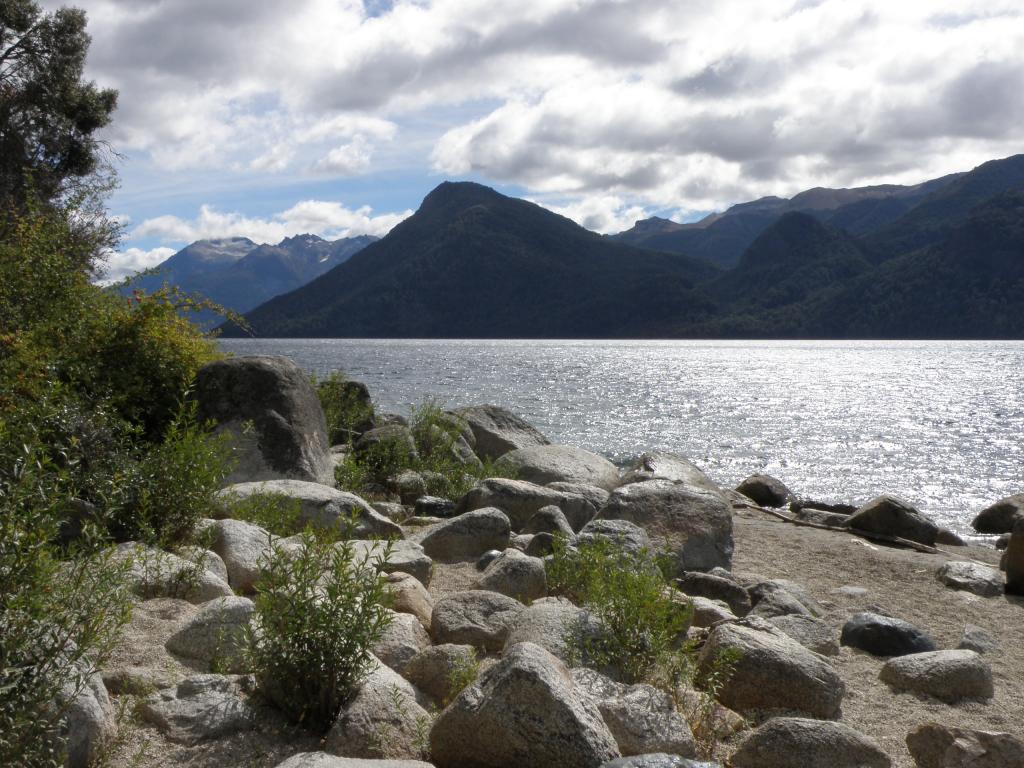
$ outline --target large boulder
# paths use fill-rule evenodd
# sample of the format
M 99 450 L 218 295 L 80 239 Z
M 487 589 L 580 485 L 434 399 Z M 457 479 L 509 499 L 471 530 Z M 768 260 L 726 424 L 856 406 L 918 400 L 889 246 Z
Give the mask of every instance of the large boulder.
M 705 488 L 709 490 L 718 490 L 718 486 L 699 468 L 683 456 L 661 451 L 650 451 L 642 454 L 633 461 L 625 471 L 621 480 L 622 485 L 651 480 L 667 480 Z
M 298 503 L 298 531 L 308 525 L 322 529 L 333 529 L 345 532 L 355 538 L 379 537 L 386 538 L 403 538 L 401 527 L 374 509 L 359 496 L 318 483 L 293 480 L 274 480 L 270 481 L 235 484 L 224 489 L 219 494 L 222 499 L 245 499 L 255 495 L 270 495 L 282 497 Z
M 418 619 L 413 615 L 391 611 L 391 621 L 371 650 L 386 665 L 400 674 L 405 674 L 405 668 L 411 659 L 424 649 L 430 646 L 430 637 Z
M 593 507 L 595 511 L 605 504 L 609 495 L 609 491 L 590 484 L 558 481 L 547 484 L 547 488 L 575 496 L 581 496 L 587 500 Z
M 752 605 L 750 594 L 745 588 L 731 578 L 714 573 L 690 572 L 684 572 L 679 577 L 676 582 L 679 589 L 688 596 L 701 597 L 725 602 L 736 615 L 741 617 L 746 615 L 750 612 Z
M 409 660 L 402 674 L 420 690 L 444 706 L 459 692 L 456 688 L 460 684 L 478 668 L 476 653 L 472 646 L 455 644 L 441 644 L 426 647 Z
M 1017 518 L 1009 542 L 1002 559 L 1002 568 L 1006 573 L 1006 582 L 1005 591 L 1010 594 L 1024 595 L 1024 518 Z
M 354 540 L 350 542 L 354 559 L 358 562 L 367 560 L 382 572 L 388 574 L 404 573 L 412 576 L 424 586 L 429 586 L 433 570 L 433 560 L 425 552 L 420 544 L 412 540 L 400 539 L 387 542 L 379 540 Z M 337 546 L 345 546 L 340 541 Z
M 767 618 L 769 622 L 806 648 L 823 656 L 837 656 L 839 652 L 839 644 L 836 634 L 831 625 L 819 619 L 810 616 L 795 614 L 789 614 Z
M 564 598 L 551 597 L 535 601 L 517 615 L 511 625 L 504 648 L 509 649 L 518 643 L 529 642 L 538 645 L 567 664 L 573 661 L 579 662 L 581 654 L 584 650 L 574 638 L 582 640 L 586 637 L 595 638 L 601 634 L 600 623 L 593 615 Z
M 997 596 L 1003 593 L 1004 589 L 1002 576 L 998 570 L 971 561 L 951 561 L 941 565 L 936 574 L 939 581 L 952 589 L 966 591 L 984 597 L 990 597 Z
M 827 766 L 831 768 L 890 768 L 891 761 L 874 740 L 841 723 L 793 717 L 781 717 L 771 719 L 748 736 L 733 755 L 731 764 L 738 768 L 804 768 L 808 766 Z
M 561 445 L 542 445 L 510 451 L 495 463 L 496 468 L 512 473 L 518 478 L 541 485 L 553 482 L 566 482 L 590 484 L 610 491 L 620 484 L 619 472 L 615 465 L 601 456 L 577 447 Z
M 395 612 L 409 614 L 415 616 L 422 626 L 429 631 L 431 624 L 431 619 L 433 608 L 433 598 L 420 580 L 410 574 L 401 572 L 387 573 L 386 580 L 386 588 L 391 598 L 391 606 Z
M 618 756 L 617 746 L 596 705 L 586 693 L 575 684 L 569 671 L 559 660 L 536 645 L 523 642 L 509 649 L 501 660 L 461 693 L 438 717 L 430 734 L 431 756 L 438 768 L 529 766 L 535 768 L 592 768 Z
M 693 570 L 706 571 L 718 566 L 730 568 L 733 546 L 731 509 L 720 493 L 696 486 L 664 480 L 652 480 L 624 486 L 615 490 L 599 514 L 599 518 L 625 520 L 645 528 L 656 550 L 673 552 L 677 571 Z
M 574 537 L 575 533 L 561 509 L 553 504 L 540 509 L 534 514 L 523 528 L 522 533 L 532 534 L 547 533 L 554 535 L 560 535 L 570 540 Z
M 549 444 L 549 440 L 527 422 L 504 408 L 492 405 L 477 405 L 458 409 L 452 412 L 467 425 L 473 437 L 476 454 L 483 459 L 496 460 L 507 453 L 518 449 Z
M 425 746 L 424 737 L 431 720 L 430 715 L 420 706 L 418 693 L 412 685 L 389 667 L 378 663 L 362 683 L 355 694 L 345 705 L 324 741 L 325 751 L 348 757 L 388 759 L 415 759 L 421 757 Z
M 464 513 L 431 527 L 421 534 L 418 542 L 430 557 L 444 561 L 460 561 L 474 559 L 492 549 L 505 549 L 509 546 L 511 529 L 508 515 L 496 508 L 484 508 Z
M 909 623 L 899 619 L 868 612 L 861 612 L 853 616 L 843 626 L 840 639 L 841 645 L 857 648 L 878 656 L 893 657 L 937 650 L 936 642 L 929 634 Z
M 1019 737 L 1006 733 L 988 732 L 942 725 L 937 723 L 928 723 L 918 726 L 906 736 L 906 744 L 918 768 L 1017 768 L 1024 765 L 1024 741 Z
M 244 594 L 252 593 L 272 548 L 280 539 L 261 527 L 245 521 L 230 519 L 225 519 L 207 522 L 204 526 L 204 531 L 210 538 L 210 547 L 223 561 L 227 570 L 229 582 L 233 589 Z
M 619 684 L 602 674 L 589 668 L 581 667 L 572 670 L 572 676 L 575 683 L 584 689 L 597 704 L 605 723 L 613 735 L 622 756 L 630 756 L 657 753 L 677 754 L 684 757 L 696 756 L 696 744 L 689 725 L 676 708 L 671 697 L 667 693 L 645 684 L 628 685 Z
M 769 475 L 760 473 L 752 475 L 744 480 L 736 487 L 736 491 L 749 498 L 762 507 L 784 507 L 796 500 L 795 496 L 782 481 Z
M 848 518 L 847 525 L 852 529 L 866 532 L 898 537 L 930 546 L 935 546 L 939 528 L 933 521 L 906 502 L 892 496 L 883 495 L 873 499 L 862 506 Z
M 234 439 L 235 466 L 226 482 L 233 483 L 280 478 L 291 478 L 333 485 L 333 464 L 330 454 L 326 421 L 317 395 L 306 373 L 288 358 L 277 356 L 239 356 L 209 363 L 197 372 L 195 390 L 199 420 L 216 422 L 218 432 L 231 434 Z
M 1024 494 L 1015 494 L 1000 500 L 981 511 L 972 522 L 974 529 L 980 533 L 993 534 L 1010 533 L 1017 518 L 1024 517 Z
M 476 589 L 493 591 L 513 597 L 525 603 L 547 596 L 547 580 L 545 566 L 540 558 L 529 556 L 514 548 L 508 548 L 498 557 L 489 563 L 475 585 Z
M 742 712 L 796 711 L 809 717 L 829 719 L 837 717 L 845 690 L 844 683 L 829 663 L 821 656 L 810 651 L 764 620 L 748 617 L 737 622 L 723 624 L 712 629 L 699 657 L 699 668 L 703 674 L 710 671 L 721 653 L 726 651 L 739 652 L 733 671 L 721 688 L 718 698 L 726 707 Z
M 159 691 L 140 702 L 139 711 L 144 720 L 153 724 L 171 741 L 189 745 L 257 728 L 256 711 L 251 704 L 239 678 L 212 674 L 188 678 L 176 687 Z
M 878 677 L 896 690 L 927 694 L 950 704 L 965 700 L 989 700 L 994 694 L 992 673 L 988 665 L 980 655 L 971 650 L 943 650 L 902 656 L 891 659 L 883 665 Z
M 587 523 L 579 532 L 575 540 L 576 545 L 588 544 L 598 539 L 603 539 L 613 542 L 620 548 L 635 555 L 639 555 L 650 551 L 651 547 L 650 539 L 645 529 L 627 520 L 616 520 L 596 519 Z
M 597 514 L 598 507 L 584 494 L 558 490 L 522 480 L 499 478 L 490 478 L 482 481 L 463 496 L 457 504 L 456 514 L 482 508 L 498 508 L 508 515 L 513 530 L 520 531 L 526 527 L 530 519 L 541 509 L 548 506 L 556 506 L 562 511 L 573 530 L 578 531 Z
M 164 644 L 167 650 L 180 656 L 201 661 L 211 665 L 212 670 L 237 673 L 246 670 L 247 634 L 255 612 L 253 601 L 243 597 L 221 597 L 206 603 Z
M 435 642 L 471 645 L 492 652 L 500 651 L 504 645 L 512 625 L 525 606 L 511 597 L 490 591 L 471 590 L 447 595 L 436 602 L 433 610 L 431 634 Z

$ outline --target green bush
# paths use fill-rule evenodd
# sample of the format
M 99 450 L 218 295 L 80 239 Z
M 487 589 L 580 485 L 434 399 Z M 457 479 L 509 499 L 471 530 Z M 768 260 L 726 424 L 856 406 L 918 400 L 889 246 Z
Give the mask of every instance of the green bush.
M 329 729 L 343 704 L 372 669 L 371 649 L 391 622 L 385 580 L 378 574 L 390 552 L 390 546 L 377 556 L 356 557 L 350 541 L 335 542 L 304 532 L 301 545 L 297 550 L 273 546 L 260 580 L 256 583 L 256 625 L 251 637 L 251 663 L 260 693 L 295 722 L 319 734 Z
M 58 735 L 67 707 L 105 658 L 130 614 L 130 597 L 126 587 L 125 564 L 115 559 L 96 531 L 86 528 L 73 549 L 62 550 L 54 545 L 72 490 L 62 470 L 49 464 L 45 453 L 28 447 L 14 463 L 0 467 L 0 607 L 0 766 L 59 766 L 64 763 Z
M 372 428 L 374 416 L 374 410 L 365 387 L 357 382 L 348 381 L 341 372 L 336 371 L 331 373 L 326 379 L 315 383 L 328 428 L 328 439 L 331 445 L 338 445 L 352 442 L 354 435 Z
M 573 628 L 573 641 L 588 662 L 599 668 L 611 669 L 628 682 L 645 681 L 663 683 L 670 688 L 692 676 L 693 650 L 685 643 L 685 636 L 692 619 L 692 605 L 676 593 L 647 553 L 633 554 L 607 538 L 596 538 L 575 547 L 568 545 L 564 537 L 556 537 L 548 575 L 549 590 L 583 606 L 600 621 L 602 631 L 596 634 L 581 627 Z

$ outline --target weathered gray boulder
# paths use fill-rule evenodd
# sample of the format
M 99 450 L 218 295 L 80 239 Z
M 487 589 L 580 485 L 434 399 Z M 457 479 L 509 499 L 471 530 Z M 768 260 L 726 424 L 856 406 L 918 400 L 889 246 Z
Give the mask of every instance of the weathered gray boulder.
M 620 484 L 619 472 L 613 463 L 602 457 L 578 447 L 561 445 L 540 445 L 515 450 L 505 454 L 496 462 L 495 467 L 514 474 L 518 478 L 541 485 L 553 482 L 568 482 L 590 484 L 610 491 Z
M 216 576 L 227 583 L 229 578 L 226 565 L 221 557 L 214 552 L 195 545 L 186 545 L 175 550 L 177 555 Z
M 591 768 L 619 755 L 616 743 L 591 698 L 575 684 L 567 668 L 557 658 L 529 642 L 509 648 L 502 660 L 482 674 L 475 683 L 468 687 L 438 716 L 430 735 L 431 756 L 438 768 L 461 768 L 465 766 L 531 766 L 535 768 Z
M 496 592 L 507 595 L 525 603 L 544 597 L 547 593 L 547 580 L 545 566 L 541 559 L 527 555 L 515 548 L 508 548 L 488 565 L 475 584 L 476 589 Z
M 752 604 L 752 608 L 749 615 L 758 616 L 765 618 L 787 615 L 800 615 L 812 617 L 812 613 L 798 599 L 782 586 L 773 582 L 761 582 L 748 589 Z
M 431 644 L 429 635 L 417 618 L 409 614 L 391 611 L 391 622 L 373 647 L 373 653 L 386 665 L 400 674 L 404 674 L 406 665 L 416 655 Z
M 425 495 L 416 499 L 414 505 L 414 516 L 419 517 L 430 517 L 447 518 L 452 517 L 455 513 L 456 503 L 448 499 L 435 496 Z
M 991 633 L 979 626 L 968 623 L 966 624 L 957 648 L 963 650 L 971 650 L 981 654 L 990 653 L 999 650 L 1000 646 L 996 639 Z
M 561 509 L 553 504 L 539 509 L 526 523 L 521 532 L 530 534 L 545 533 L 555 534 L 563 536 L 570 540 L 574 538 L 575 533 Z
M 704 488 L 713 491 L 719 490 L 717 485 L 699 468 L 683 456 L 663 451 L 650 451 L 642 454 L 633 461 L 625 471 L 621 480 L 622 485 L 651 480 L 666 480 Z
M 806 648 L 816 653 L 826 656 L 835 656 L 839 654 L 839 645 L 836 633 L 830 625 L 823 621 L 807 615 L 793 614 L 775 616 L 768 618 L 769 622 Z
M 551 597 L 535 601 L 519 613 L 511 624 L 505 645 L 506 650 L 522 642 L 529 642 L 539 646 L 566 663 L 573 661 L 579 662 L 584 649 L 581 642 L 585 637 L 596 638 L 601 634 L 600 622 L 584 609 L 573 604 L 568 599 Z
M 908 691 L 930 695 L 948 703 L 955 703 L 964 699 L 977 700 L 988 700 L 994 695 L 993 680 L 989 666 L 979 654 L 969 650 L 944 650 L 902 656 L 891 659 L 883 665 L 879 675 L 880 679 L 899 691 Z
M 210 547 L 223 561 L 228 572 L 228 580 L 233 589 L 242 594 L 251 594 L 273 546 L 280 540 L 261 527 L 245 521 L 228 519 L 207 522 L 203 530 L 210 536 Z
M 689 725 L 677 710 L 670 696 L 666 693 L 646 684 L 622 685 L 591 669 L 580 667 L 572 670 L 572 677 L 575 683 L 587 692 L 596 703 L 623 756 L 641 755 L 655 753 L 668 753 L 688 757 L 696 756 L 696 744 Z
M 114 558 L 116 562 L 129 561 L 127 579 L 133 593 L 144 600 L 163 597 L 184 599 L 191 603 L 200 604 L 217 597 L 230 596 L 233 592 L 229 584 L 197 563 L 167 552 L 153 548 L 137 542 L 128 542 L 118 545 Z
M 652 480 L 621 487 L 612 493 L 608 502 L 599 513 L 599 518 L 626 520 L 645 528 L 656 550 L 667 550 L 674 553 L 677 571 L 691 570 L 706 571 L 717 566 L 730 567 L 733 549 L 732 524 L 732 510 L 719 493 L 704 488 L 663 480 Z
M 178 655 L 208 663 L 213 671 L 238 673 L 246 670 L 245 653 L 247 646 L 247 632 L 255 612 L 253 601 L 243 597 L 221 597 L 203 604 L 195 615 L 166 641 L 165 646 L 167 650 Z
M 403 534 L 400 526 L 375 510 L 368 503 L 358 496 L 317 483 L 294 480 L 274 480 L 270 481 L 235 484 L 224 489 L 218 495 L 225 499 L 232 498 L 244 499 L 257 495 L 271 495 L 283 497 L 299 504 L 298 532 L 308 524 L 320 529 L 335 529 L 349 533 L 354 538 L 380 537 L 385 538 L 402 538 Z
M 736 491 L 746 496 L 762 507 L 785 507 L 797 498 L 783 482 L 769 475 L 759 473 L 750 476 L 744 480 L 736 487 Z
M 410 506 L 414 505 L 417 499 L 425 495 L 427 491 L 427 482 L 422 474 L 410 469 L 405 469 L 388 477 L 385 482 L 387 490 L 399 496 L 402 505 Z
M 411 540 L 402 539 L 385 542 L 378 540 L 353 540 L 351 543 L 354 559 L 359 562 L 368 557 L 370 563 L 378 566 L 380 571 L 387 574 L 402 573 L 411 575 L 425 586 L 429 586 L 432 577 L 433 561 L 425 552 L 420 544 Z
M 895 618 L 868 612 L 854 614 L 843 626 L 840 641 L 841 645 L 857 648 L 879 656 L 899 656 L 937 650 L 936 642 L 929 634 L 909 623 Z
M 231 483 L 280 478 L 292 478 L 333 485 L 333 463 L 330 456 L 326 422 L 318 397 L 305 373 L 288 358 L 276 356 L 239 356 L 209 363 L 197 372 L 194 397 L 198 404 L 199 421 L 213 420 L 217 425 L 217 431 L 232 434 L 236 466 L 226 480 Z
M 719 702 L 739 712 L 788 710 L 805 714 L 810 717 L 828 719 L 837 717 L 845 690 L 844 683 L 829 663 L 821 656 L 810 651 L 764 620 L 755 618 L 746 618 L 737 622 L 722 624 L 712 629 L 699 657 L 699 667 L 702 672 L 708 671 L 720 653 L 730 649 L 740 652 L 732 674 L 719 692 Z
M 793 515 L 795 519 L 819 525 L 836 528 L 841 528 L 846 526 L 849 519 L 850 515 L 842 513 L 831 512 L 808 507 L 802 507 L 795 511 Z
M 478 666 L 475 649 L 470 645 L 449 644 L 440 644 L 424 648 L 406 664 L 403 674 L 416 688 L 444 706 L 459 692 L 454 687 L 467 679 Z
M 431 716 L 420 706 L 418 693 L 411 684 L 387 666 L 378 664 L 362 683 L 353 698 L 347 702 L 326 737 L 324 747 L 326 751 L 347 757 L 389 759 L 416 759 L 423 754 L 423 735 L 430 726 Z
M 1006 573 L 1006 581 L 1005 592 L 1011 594 L 1024 595 L 1024 518 L 1018 518 L 1012 531 L 1009 543 L 1002 557 L 1002 568 Z
M 530 540 L 526 547 L 523 551 L 529 556 L 543 558 L 553 553 L 555 546 L 555 536 L 549 533 L 530 534 Z
M 297 754 L 278 764 L 275 768 L 434 768 L 433 764 L 416 760 L 384 760 L 368 758 L 341 757 L 323 752 L 308 752 Z
M 803 768 L 811 766 L 827 766 L 831 768 L 890 768 L 891 760 L 881 749 L 876 741 L 841 723 L 791 717 L 778 717 L 768 721 L 748 736 L 733 755 L 732 762 L 735 768 Z
M 1014 523 L 1018 517 L 1024 517 L 1024 494 L 1015 494 L 1000 500 L 981 511 L 972 522 L 974 529 L 980 533 L 995 534 L 1010 533 L 1013 529 Z
M 574 496 L 578 496 L 582 497 L 593 506 L 595 512 L 606 503 L 609 495 L 609 491 L 590 484 L 556 481 L 546 485 L 547 488 Z
M 720 621 L 731 621 L 737 618 L 725 602 L 701 597 L 694 597 L 684 596 L 683 599 L 689 601 L 693 609 L 692 626 L 697 627 L 709 627 Z
M 444 561 L 457 561 L 474 559 L 490 549 L 506 549 L 509 545 L 511 529 L 508 516 L 497 508 L 484 508 L 461 514 L 428 529 L 417 537 L 419 543 L 430 557 Z
M 415 616 L 422 626 L 429 631 L 431 624 L 431 619 L 433 608 L 433 599 L 421 581 L 408 573 L 396 572 L 386 575 L 386 588 L 391 597 L 391 606 L 396 612 L 408 614 Z
M 899 537 L 934 547 L 939 528 L 933 521 L 906 502 L 893 496 L 881 495 L 861 506 L 847 521 L 848 526 L 853 529 L 867 532 Z
M 936 723 L 925 723 L 912 730 L 906 737 L 906 744 L 918 768 L 1017 768 L 1024 765 L 1024 742 L 1017 736 L 1006 733 L 991 732 L 946 726 Z
M 599 768 L 722 768 L 721 764 L 717 762 L 700 761 L 664 753 L 653 753 L 650 754 L 617 758 L 602 764 Z
M 581 545 L 599 539 L 606 539 L 615 543 L 624 550 L 635 555 L 651 551 L 651 541 L 645 529 L 636 524 L 626 520 L 595 519 L 587 523 L 580 531 L 575 540 L 576 544 Z
M 475 441 L 475 452 L 480 458 L 495 460 L 513 450 L 549 444 L 549 440 L 527 422 L 504 408 L 492 405 L 479 405 L 457 409 L 451 412 L 467 424 Z
M 685 572 L 680 575 L 676 582 L 679 589 L 684 593 L 690 596 L 698 596 L 725 602 L 736 615 L 740 617 L 747 615 L 752 607 L 750 595 L 745 588 L 732 579 L 718 574 L 695 572 Z
M 1004 590 L 1003 579 L 999 571 L 973 562 L 965 561 L 951 561 L 941 565 L 936 574 L 940 582 L 952 589 L 966 591 L 984 597 L 994 597 L 1002 594 Z
M 436 602 L 433 610 L 431 635 L 436 643 L 464 644 L 494 652 L 501 650 L 516 618 L 524 608 L 523 604 L 508 596 L 488 591 L 472 590 L 447 595 Z
M 502 478 L 490 478 L 480 482 L 459 500 L 456 509 L 456 514 L 483 508 L 498 508 L 508 515 L 513 530 L 519 531 L 524 528 L 535 513 L 547 506 L 556 506 L 562 511 L 573 530 L 577 531 L 595 516 L 598 508 L 584 495 L 557 490 L 523 480 L 514 480 Z
M 118 728 L 114 709 L 105 686 L 99 674 L 88 675 L 79 691 L 71 684 L 66 685 L 62 695 L 66 704 L 65 717 L 59 735 L 60 746 L 65 750 L 65 768 L 88 768 L 117 734 Z
M 256 711 L 251 704 L 237 677 L 210 674 L 188 678 L 176 687 L 159 691 L 140 702 L 139 711 L 142 718 L 156 726 L 170 741 L 190 745 L 243 731 L 252 730 L 256 728 Z

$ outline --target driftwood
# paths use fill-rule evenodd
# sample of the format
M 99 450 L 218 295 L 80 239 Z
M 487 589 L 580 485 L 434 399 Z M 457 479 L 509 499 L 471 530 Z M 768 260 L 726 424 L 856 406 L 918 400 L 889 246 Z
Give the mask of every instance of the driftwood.
M 794 525 L 815 528 L 829 531 L 847 533 L 870 540 L 901 545 L 927 554 L 951 554 L 937 548 L 900 537 L 848 528 L 834 527 L 797 519 L 786 515 L 774 510 L 754 505 L 743 505 L 749 508 L 760 510 Z

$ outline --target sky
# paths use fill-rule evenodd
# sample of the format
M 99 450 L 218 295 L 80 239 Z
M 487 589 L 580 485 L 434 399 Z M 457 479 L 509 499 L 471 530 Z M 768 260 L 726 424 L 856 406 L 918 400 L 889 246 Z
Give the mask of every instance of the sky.
M 118 109 L 104 137 L 115 152 L 121 183 L 109 206 L 126 226 L 121 250 L 111 256 L 109 278 L 154 265 L 196 238 L 241 236 L 268 243 L 308 231 L 329 238 L 386 233 L 443 180 L 474 180 L 537 202 L 599 232 L 616 232 L 652 214 L 684 221 L 763 195 L 789 196 L 813 186 L 849 187 L 875 183 L 915 183 L 1024 151 L 1024 5 L 1018 0 L 714 0 L 76 0 L 87 11 L 92 39 L 87 76 L 120 92 Z

